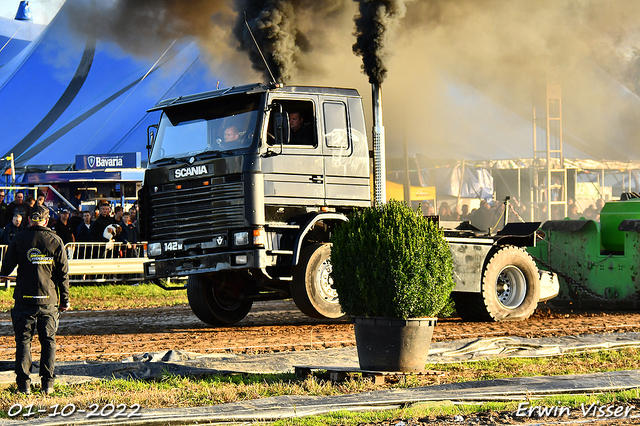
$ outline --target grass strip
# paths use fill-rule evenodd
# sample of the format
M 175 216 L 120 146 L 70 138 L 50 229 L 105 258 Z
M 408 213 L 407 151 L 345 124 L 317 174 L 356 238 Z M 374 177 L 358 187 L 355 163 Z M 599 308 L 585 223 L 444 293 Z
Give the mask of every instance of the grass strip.
M 96 310 L 145 308 L 180 305 L 188 303 L 186 290 L 177 290 L 167 291 L 153 284 L 128 285 L 124 284 L 115 285 L 111 284 L 82 286 L 70 286 L 70 296 L 73 310 Z M 7 313 L 13 305 L 13 288 L 0 292 L 0 310 Z M 185 283 L 171 283 L 176 286 Z
M 36 392 L 28 396 L 15 394 L 15 384 L 0 391 L 0 416 L 6 418 L 8 409 L 16 403 L 23 405 L 38 404 L 47 407 L 57 404 L 62 407 L 72 403 L 79 409 L 87 409 L 93 404 L 124 404 L 128 406 L 139 404 L 144 408 L 198 407 L 284 395 L 330 396 L 388 389 L 402 389 L 456 382 L 497 379 L 507 377 L 525 377 L 547 375 L 560 375 L 640 369 L 640 348 L 621 348 L 620 349 L 577 354 L 570 354 L 549 358 L 512 358 L 450 364 L 431 364 L 427 368 L 443 372 L 438 376 L 408 376 L 384 385 L 376 385 L 356 374 L 341 383 L 334 383 L 319 377 L 298 378 L 291 374 L 273 374 L 265 375 L 243 374 L 184 377 L 167 374 L 157 380 L 104 380 L 72 385 L 57 384 L 53 395 L 45 397 Z M 456 405 L 452 410 L 514 410 L 516 405 L 488 403 L 481 406 L 460 407 Z M 616 401 L 638 398 L 638 391 L 608 393 L 597 397 L 600 401 L 607 400 Z M 560 401 L 575 401 L 579 405 L 582 397 L 568 395 L 552 399 L 556 405 Z M 443 410 L 441 404 L 436 407 L 421 407 L 426 410 Z M 393 417 L 410 415 L 392 412 L 384 415 Z M 425 411 L 425 416 L 434 416 L 433 411 Z M 352 424 L 345 421 L 336 423 L 332 422 L 327 424 Z M 380 412 L 371 412 L 371 416 L 381 416 Z M 368 421 L 356 420 L 362 424 Z
M 592 418 L 598 418 L 598 414 L 593 415 L 593 407 L 586 416 L 582 413 L 594 405 L 599 406 L 603 405 L 630 406 L 640 407 L 640 392 L 637 388 L 625 391 L 604 393 L 595 395 L 562 395 L 526 401 L 504 402 L 488 402 L 480 404 L 455 404 L 450 401 L 420 403 L 393 410 L 359 412 L 337 411 L 332 413 L 302 418 L 290 418 L 268 423 L 272 426 L 321 426 L 332 425 L 351 426 L 368 425 L 381 423 L 394 425 L 412 420 L 429 423 L 439 420 L 452 420 L 461 424 L 495 424 L 497 419 L 502 419 L 507 423 L 523 422 L 529 419 L 516 415 L 522 402 L 527 402 L 527 407 L 565 407 L 565 416 L 554 417 L 553 420 L 563 421 L 568 419 L 567 412 L 571 413 L 580 420 Z M 638 411 L 634 409 L 631 413 L 637 415 Z M 462 416 L 463 419 L 454 419 L 455 416 Z M 532 415 L 531 419 L 539 418 Z M 543 417 L 549 420 L 550 416 Z

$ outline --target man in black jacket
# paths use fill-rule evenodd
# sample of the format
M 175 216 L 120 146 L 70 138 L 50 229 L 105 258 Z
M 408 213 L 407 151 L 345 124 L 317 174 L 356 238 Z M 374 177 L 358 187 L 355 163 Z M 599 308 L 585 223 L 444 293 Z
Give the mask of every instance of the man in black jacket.
M 16 285 L 14 293 L 15 304 L 11 312 L 16 341 L 16 356 L 15 369 L 18 392 L 30 394 L 31 348 L 31 340 L 37 330 L 41 346 L 40 373 L 42 393 L 47 394 L 52 393 L 54 384 L 55 351 L 56 347 L 55 336 L 58 327 L 59 313 L 70 309 L 69 296 L 68 263 L 62 240 L 48 227 L 49 209 L 43 206 L 35 206 L 29 217 L 31 226 L 16 235 L 9 246 L 0 269 L 0 275 L 6 277 L 18 266 Z
M 100 215 L 93 222 L 90 227 L 90 233 L 92 237 L 92 241 L 99 242 L 108 242 L 109 240 L 103 236 L 106 227 L 113 224 L 114 225 L 118 223 L 114 218 L 110 216 L 110 212 L 111 208 L 108 203 L 104 203 L 99 206 Z
M 23 220 L 27 220 L 25 216 L 24 218 L 19 214 L 15 214 L 11 222 L 5 226 L 3 232 L 2 237 L 2 241 L 4 245 L 9 245 L 11 241 L 17 233 L 21 231 L 21 224 Z
M 4 200 L 5 200 L 5 191 L 4 189 L 0 189 L 0 227 L 4 228 L 9 222 L 6 220 L 7 210 L 8 206 Z
M 20 227 L 22 230 L 28 226 L 26 218 L 28 218 L 30 210 L 30 206 L 25 202 L 23 193 L 17 192 L 15 195 L 15 200 L 8 205 L 6 210 L 5 217 L 5 223 L 11 222 L 15 214 L 19 214 L 23 217 L 23 221 Z
M 66 209 L 61 209 L 58 216 L 58 220 L 56 222 L 53 226 L 52 229 L 62 240 L 64 244 L 71 243 L 75 242 L 74 229 L 73 231 L 71 227 L 69 221 L 69 211 Z
M 90 242 L 92 239 L 90 231 L 91 221 L 91 216 L 92 218 L 91 212 L 87 211 L 82 211 L 82 223 L 77 227 L 76 232 L 76 242 Z

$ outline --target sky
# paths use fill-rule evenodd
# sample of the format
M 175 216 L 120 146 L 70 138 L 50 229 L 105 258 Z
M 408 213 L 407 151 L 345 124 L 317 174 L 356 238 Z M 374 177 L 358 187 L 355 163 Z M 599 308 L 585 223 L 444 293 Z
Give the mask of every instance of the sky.
M 34 23 L 41 24 L 47 24 L 55 15 L 66 0 L 31 0 L 29 1 Z M 0 17 L 11 19 L 14 19 L 20 3 L 20 0 L 0 0 Z

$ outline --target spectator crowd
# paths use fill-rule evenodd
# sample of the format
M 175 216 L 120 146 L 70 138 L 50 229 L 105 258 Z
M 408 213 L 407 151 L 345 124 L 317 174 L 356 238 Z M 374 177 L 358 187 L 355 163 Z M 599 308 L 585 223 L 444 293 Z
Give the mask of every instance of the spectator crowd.
M 113 212 L 110 204 L 105 201 L 99 201 L 94 211 L 82 210 L 79 198 L 74 197 L 71 202 L 75 208 L 61 208 L 55 211 L 50 207 L 45 206 L 45 196 L 41 194 L 36 199 L 21 192 L 17 192 L 14 197 L 14 201 L 8 204 L 4 201 L 6 193 L 0 188 L 0 243 L 8 245 L 15 235 L 28 227 L 28 217 L 35 206 L 41 205 L 48 208 L 50 217 L 49 226 L 62 240 L 64 244 L 78 242 L 119 243 L 124 245 L 127 257 L 131 257 L 138 241 L 138 235 L 136 223 L 137 217 L 137 204 L 125 212 L 122 206 L 116 206 Z

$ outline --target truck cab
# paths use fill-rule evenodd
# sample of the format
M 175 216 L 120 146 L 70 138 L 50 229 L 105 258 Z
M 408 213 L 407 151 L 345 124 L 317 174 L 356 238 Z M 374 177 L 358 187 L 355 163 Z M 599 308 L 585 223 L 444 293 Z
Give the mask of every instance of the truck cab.
M 149 164 L 139 196 L 141 209 L 141 233 L 148 242 L 148 255 L 152 260 L 145 265 L 145 278 L 152 280 L 188 276 L 187 289 L 189 302 L 195 314 L 207 324 L 221 325 L 237 322 L 247 314 L 254 301 L 288 298 L 292 297 L 300 309 L 310 317 L 337 318 L 343 316 L 331 285 L 329 256 L 331 233 L 337 224 L 346 220 L 347 212 L 371 205 L 368 145 L 361 97 L 354 89 L 253 84 L 165 100 L 149 110 L 163 112 L 150 145 Z

